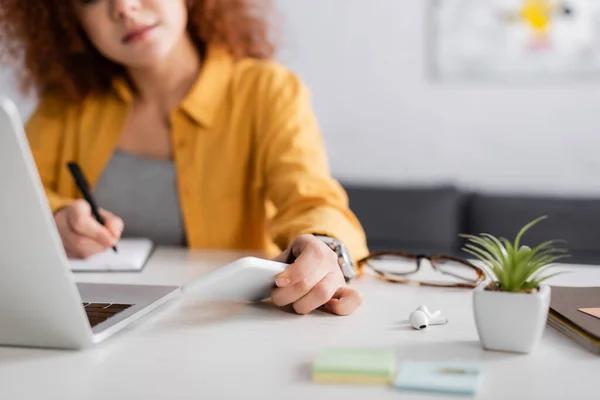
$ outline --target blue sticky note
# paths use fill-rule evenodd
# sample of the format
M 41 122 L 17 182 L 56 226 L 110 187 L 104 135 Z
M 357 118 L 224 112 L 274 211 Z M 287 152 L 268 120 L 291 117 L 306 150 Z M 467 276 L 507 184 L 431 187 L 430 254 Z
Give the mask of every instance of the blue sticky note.
M 400 365 L 399 371 L 395 379 L 393 384 L 396 389 L 402 390 L 441 393 L 464 395 L 474 395 L 477 391 L 480 381 L 481 372 L 480 367 L 476 364 L 471 363 L 449 362 L 405 362 Z

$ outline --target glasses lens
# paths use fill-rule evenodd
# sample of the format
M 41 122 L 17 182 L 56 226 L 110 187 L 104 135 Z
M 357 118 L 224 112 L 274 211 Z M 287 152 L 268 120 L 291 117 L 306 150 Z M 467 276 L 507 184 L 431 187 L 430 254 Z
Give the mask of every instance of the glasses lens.
M 452 260 L 446 260 L 445 259 L 432 261 L 434 265 L 438 267 L 439 270 L 450 278 L 471 282 L 476 282 L 479 276 L 477 270 L 462 263 Z
M 389 274 L 394 274 L 401 275 L 414 273 L 417 269 L 417 261 L 413 258 L 396 255 L 382 255 L 370 259 L 366 262 L 370 267 L 379 272 Z

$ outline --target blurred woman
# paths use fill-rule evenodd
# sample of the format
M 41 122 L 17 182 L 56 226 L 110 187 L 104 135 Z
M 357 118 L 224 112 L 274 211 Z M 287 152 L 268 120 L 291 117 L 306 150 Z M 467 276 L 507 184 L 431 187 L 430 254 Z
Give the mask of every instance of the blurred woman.
M 276 305 L 290 305 L 302 315 L 320 307 L 337 314 L 350 314 L 361 304 L 360 294 L 346 285 L 352 261 L 368 254 L 362 227 L 350 209 L 345 191 L 330 175 L 325 148 L 305 86 L 296 75 L 271 59 L 276 49 L 270 39 L 270 5 L 264 1 L 232 0 L 38 0 L 31 2 L 4 0 L 0 13 L 0 34 L 3 38 L 4 56 L 24 64 L 20 77 L 24 89 L 34 88 L 40 101 L 26 125 L 26 132 L 67 256 L 80 259 L 108 249 L 122 237 L 150 237 L 156 245 L 175 245 L 198 249 L 253 249 L 292 264 L 279 276 L 271 297 Z M 106 222 L 103 226 L 92 217 L 89 205 L 82 200 L 65 164 L 77 160 L 90 182 Z

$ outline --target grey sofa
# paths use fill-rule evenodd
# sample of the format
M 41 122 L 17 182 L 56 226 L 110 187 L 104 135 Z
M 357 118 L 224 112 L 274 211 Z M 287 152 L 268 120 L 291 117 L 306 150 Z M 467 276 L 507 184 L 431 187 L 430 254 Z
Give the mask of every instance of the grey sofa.
M 560 246 L 568 248 L 570 256 L 568 262 L 600 265 L 600 198 L 579 198 L 532 196 L 498 195 L 464 191 L 452 186 L 414 187 L 373 186 L 342 183 L 348 193 L 351 208 L 361 221 L 367 234 L 370 250 L 396 249 L 418 253 L 468 256 L 461 249 L 464 243 L 459 233 L 477 234 L 485 232 L 512 240 L 522 225 L 542 215 L 547 215 L 548 219 L 544 220 L 527 232 L 523 240 L 525 244 L 532 246 L 547 240 L 558 239 L 567 241 Z

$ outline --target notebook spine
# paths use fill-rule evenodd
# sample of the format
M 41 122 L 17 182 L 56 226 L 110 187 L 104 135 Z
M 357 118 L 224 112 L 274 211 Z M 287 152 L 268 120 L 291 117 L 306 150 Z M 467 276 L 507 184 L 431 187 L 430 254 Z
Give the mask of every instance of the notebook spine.
M 569 338 L 573 340 L 593 353 L 600 355 L 600 340 L 590 336 L 585 333 L 578 330 L 559 316 L 554 313 L 555 312 L 550 311 L 547 321 L 548 325 L 555 329 Z

